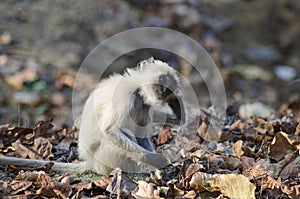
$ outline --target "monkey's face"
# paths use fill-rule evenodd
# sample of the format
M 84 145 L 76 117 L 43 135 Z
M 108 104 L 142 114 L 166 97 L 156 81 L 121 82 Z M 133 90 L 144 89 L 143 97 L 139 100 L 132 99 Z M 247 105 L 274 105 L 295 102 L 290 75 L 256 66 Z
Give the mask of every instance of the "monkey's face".
M 179 121 L 176 122 L 179 123 L 184 123 L 185 121 L 185 116 L 184 109 L 182 101 L 181 90 L 179 85 L 175 78 L 172 75 L 168 74 L 163 74 L 158 77 L 158 83 L 153 85 L 153 89 L 157 98 L 160 102 L 162 104 L 168 104 L 169 106 L 172 110 L 175 116 L 174 119 Z

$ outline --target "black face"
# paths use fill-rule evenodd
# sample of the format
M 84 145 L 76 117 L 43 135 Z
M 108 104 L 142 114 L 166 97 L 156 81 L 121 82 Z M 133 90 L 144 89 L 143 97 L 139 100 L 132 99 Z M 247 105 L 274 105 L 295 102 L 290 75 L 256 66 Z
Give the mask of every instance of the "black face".
M 184 123 L 185 115 L 182 101 L 181 97 L 177 96 L 176 96 L 175 92 L 178 88 L 177 82 L 176 81 L 173 77 L 168 74 L 166 75 L 161 75 L 159 78 L 159 84 L 155 85 L 155 91 L 158 99 L 159 99 L 167 103 L 173 111 L 177 119 L 178 120 L 182 122 L 180 123 Z
M 154 85 L 156 94 L 158 99 L 162 100 L 167 101 L 166 99 L 171 95 L 172 95 L 175 90 L 177 86 L 177 82 L 176 81 L 173 77 L 168 74 L 167 75 L 163 75 L 159 76 L 159 79 L 158 84 Z

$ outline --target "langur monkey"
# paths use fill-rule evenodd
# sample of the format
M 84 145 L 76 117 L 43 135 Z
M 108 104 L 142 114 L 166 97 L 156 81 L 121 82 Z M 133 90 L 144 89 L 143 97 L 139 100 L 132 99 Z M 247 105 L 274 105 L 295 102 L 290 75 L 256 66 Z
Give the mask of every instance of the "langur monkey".
M 79 141 L 78 146 L 79 158 L 85 161 L 86 167 L 104 175 L 109 174 L 114 168 L 119 167 L 126 172 L 136 173 L 156 168 L 160 168 L 170 163 L 162 154 L 155 151 L 150 139 L 152 130 L 151 123 L 170 123 L 179 125 L 185 123 L 185 115 L 179 79 L 176 71 L 167 64 L 161 61 L 150 58 L 139 63 L 135 69 L 126 69 L 123 75 L 119 74 L 115 74 L 101 81 L 88 98 L 84 107 L 81 119 L 79 134 Z

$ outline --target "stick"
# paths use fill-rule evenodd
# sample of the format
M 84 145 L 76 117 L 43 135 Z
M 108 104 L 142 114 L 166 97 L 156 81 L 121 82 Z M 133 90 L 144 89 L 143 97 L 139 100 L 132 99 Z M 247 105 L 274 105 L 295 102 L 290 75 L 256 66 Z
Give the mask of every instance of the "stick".
M 52 161 L 39 160 L 33 159 L 29 159 L 12 157 L 4 156 L 0 156 L 0 165 L 7 166 L 12 166 L 18 169 L 31 170 L 41 169 L 42 170 L 50 170 L 50 169 L 58 171 L 70 171 L 74 172 L 74 171 L 78 172 L 82 172 L 86 170 L 85 168 L 85 164 L 83 163 L 77 163 L 79 164 L 71 163 L 63 163 Z

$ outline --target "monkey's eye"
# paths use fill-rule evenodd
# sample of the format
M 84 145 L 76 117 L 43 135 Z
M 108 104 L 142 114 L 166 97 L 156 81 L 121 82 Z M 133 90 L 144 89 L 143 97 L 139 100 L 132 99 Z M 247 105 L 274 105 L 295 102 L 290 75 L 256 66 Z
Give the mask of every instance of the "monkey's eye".
M 156 87 L 155 91 L 158 98 L 159 99 L 164 99 L 170 95 L 171 94 L 172 94 L 171 90 L 166 87 L 162 85 L 156 85 Z
M 167 88 L 162 85 L 159 85 L 160 89 L 161 94 L 162 93 L 166 92 Z

